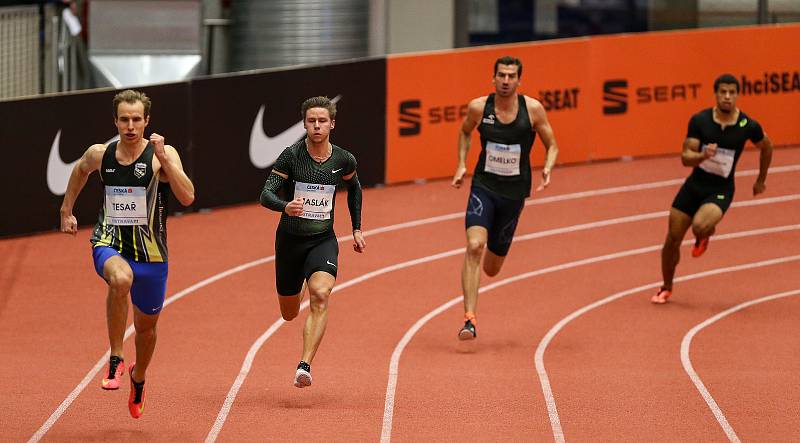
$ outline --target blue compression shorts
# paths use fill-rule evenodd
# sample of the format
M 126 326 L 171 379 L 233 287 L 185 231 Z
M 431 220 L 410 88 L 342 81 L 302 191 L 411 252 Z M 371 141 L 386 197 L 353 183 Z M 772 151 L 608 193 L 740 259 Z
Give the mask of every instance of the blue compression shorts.
M 117 250 L 104 246 L 93 247 L 93 257 L 95 269 L 98 275 L 104 279 L 103 268 L 106 261 L 113 256 L 119 256 L 127 262 L 133 271 L 133 283 L 130 291 L 133 304 L 143 313 L 150 315 L 158 314 L 163 307 L 165 299 L 168 264 L 164 262 L 138 262 L 122 256 Z

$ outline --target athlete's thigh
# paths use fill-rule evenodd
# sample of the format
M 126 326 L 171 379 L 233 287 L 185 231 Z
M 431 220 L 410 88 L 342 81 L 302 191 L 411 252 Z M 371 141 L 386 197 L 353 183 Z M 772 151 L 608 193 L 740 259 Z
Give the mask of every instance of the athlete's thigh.
M 301 292 L 304 282 L 303 265 L 307 255 L 308 250 L 304 241 L 300 238 L 278 231 L 276 234 L 275 249 L 276 288 L 279 296 L 292 296 L 297 295 Z
M 465 217 L 465 227 L 468 231 L 471 227 L 479 226 L 489 230 L 491 229 L 495 211 L 495 203 L 490 192 L 477 186 L 473 186 L 470 190 L 470 195 L 468 201 Z
M 499 257 L 506 256 L 511 246 L 515 231 L 524 206 L 524 200 L 515 200 L 503 198 L 498 198 L 495 204 L 495 216 L 488 234 L 487 249 Z
M 309 289 L 311 285 L 310 279 L 312 275 L 318 272 L 323 272 L 332 276 L 334 280 L 337 275 L 338 269 L 338 255 L 339 251 L 338 242 L 335 236 L 332 235 L 328 237 L 317 241 L 310 249 L 302 266 L 304 278 L 309 282 Z
M 724 214 L 723 209 L 715 203 L 703 203 L 693 218 L 692 223 L 707 229 L 715 227 L 721 220 Z
M 93 247 L 92 253 L 94 266 L 97 274 L 107 282 L 111 281 L 115 277 L 124 276 L 131 280 L 133 277 L 133 272 L 127 260 L 121 256 L 119 252 L 112 248 L 103 246 Z
M 668 223 L 668 232 L 671 238 L 680 241 L 683 239 L 692 222 L 692 217 L 684 212 L 674 207 L 670 208 Z
M 162 310 L 165 299 L 167 278 L 168 276 L 168 265 L 166 262 L 160 263 L 146 263 L 132 262 L 131 265 L 134 276 L 133 284 L 130 291 L 133 305 L 146 315 L 153 315 L 157 314 Z

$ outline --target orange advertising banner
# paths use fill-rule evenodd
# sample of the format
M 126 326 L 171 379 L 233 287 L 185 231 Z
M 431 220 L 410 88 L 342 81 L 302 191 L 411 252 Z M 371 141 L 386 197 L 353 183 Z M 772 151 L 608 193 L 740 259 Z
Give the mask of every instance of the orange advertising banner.
M 456 165 L 458 132 L 471 99 L 494 92 L 492 82 L 494 61 L 499 57 L 509 55 L 519 58 L 524 65 L 518 92 L 539 99 L 545 108 L 559 146 L 559 164 L 629 156 L 645 156 L 680 152 L 690 116 L 714 105 L 713 80 L 722 73 L 732 73 L 743 84 L 737 106 L 761 124 L 775 145 L 800 145 L 800 69 L 800 25 L 781 25 L 604 36 L 389 57 L 387 61 L 387 98 L 386 183 L 395 183 L 424 178 L 451 177 Z M 468 170 L 472 172 L 480 150 L 479 133 L 473 131 Z M 532 155 L 533 165 L 542 165 L 545 151 L 538 137 Z

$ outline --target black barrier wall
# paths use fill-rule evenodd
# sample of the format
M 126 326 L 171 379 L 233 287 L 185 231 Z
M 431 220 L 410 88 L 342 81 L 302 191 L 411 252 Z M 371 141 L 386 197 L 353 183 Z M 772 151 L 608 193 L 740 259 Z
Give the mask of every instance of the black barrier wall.
M 0 102 L 0 144 L 3 150 L 5 173 L 0 174 L 0 186 L 3 198 L 3 210 L 0 219 L 0 235 L 4 236 L 58 229 L 60 224 L 59 211 L 69 176 L 75 163 L 91 144 L 107 142 L 118 134 L 113 119 L 112 100 L 117 91 L 96 91 L 89 93 L 81 93 L 14 101 Z M 136 88 L 145 92 L 152 100 L 151 119 L 145 135 L 154 131 L 164 135 L 167 143 L 176 147 L 181 155 L 185 168 L 191 174 L 191 157 L 189 142 L 188 83 Z M 93 172 L 76 202 L 73 212 L 81 226 L 95 223 L 102 200 L 102 191 L 99 174 Z M 171 203 L 172 208 L 180 208 L 174 198 Z
M 257 201 L 271 166 L 282 150 L 305 136 L 300 107 L 305 98 L 322 95 L 337 99 L 337 118 L 330 138 L 333 143 L 352 152 L 358 160 L 358 175 L 361 183 L 367 186 L 385 182 L 385 82 L 386 62 L 382 59 L 301 69 L 274 71 L 192 81 L 191 90 L 193 130 L 192 134 L 196 193 L 195 208 L 205 208 L 236 203 Z
M 380 59 L 298 69 L 253 73 L 141 88 L 152 100 L 151 119 L 145 134 L 157 132 L 180 152 L 184 168 L 195 184 L 196 198 L 193 209 L 257 201 L 271 165 L 284 148 L 305 136 L 299 105 L 308 97 L 322 95 L 337 99 L 338 113 L 331 141 L 356 155 L 360 181 L 367 186 L 385 182 L 385 133 L 386 61 Z M 106 143 L 117 134 L 112 115 L 112 100 L 117 91 L 108 90 L 4 102 L 0 102 L 0 142 L 4 151 L 4 173 L 0 175 L 4 208 L 0 217 L 0 237 L 59 229 L 59 209 L 74 162 L 94 143 Z M 94 225 L 102 200 L 102 190 L 98 173 L 93 173 L 75 204 L 74 212 L 81 226 Z M 180 210 L 182 206 L 172 197 L 169 210 Z

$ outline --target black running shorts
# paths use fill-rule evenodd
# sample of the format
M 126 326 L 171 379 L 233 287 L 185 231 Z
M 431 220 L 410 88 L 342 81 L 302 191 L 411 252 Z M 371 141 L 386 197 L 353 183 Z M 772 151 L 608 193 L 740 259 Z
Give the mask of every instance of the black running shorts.
M 673 200 L 672 207 L 693 217 L 700 207 L 708 202 L 717 205 L 722 210 L 723 214 L 726 212 L 733 200 L 735 188 L 731 186 L 717 187 L 705 186 L 690 177 L 686 180 Z
M 466 212 L 465 222 L 466 228 L 473 226 L 481 226 L 487 229 L 488 233 L 487 248 L 497 256 L 506 256 L 510 248 L 516 227 L 524 205 L 524 199 L 519 200 L 507 198 L 479 186 L 472 186 Z
M 314 272 L 320 271 L 327 272 L 336 278 L 337 272 L 339 247 L 335 234 L 331 231 L 309 236 L 298 236 L 286 233 L 279 229 L 276 235 L 275 246 L 276 285 L 278 294 L 282 296 L 290 296 L 298 294 L 302 288 L 303 282 L 309 278 Z

